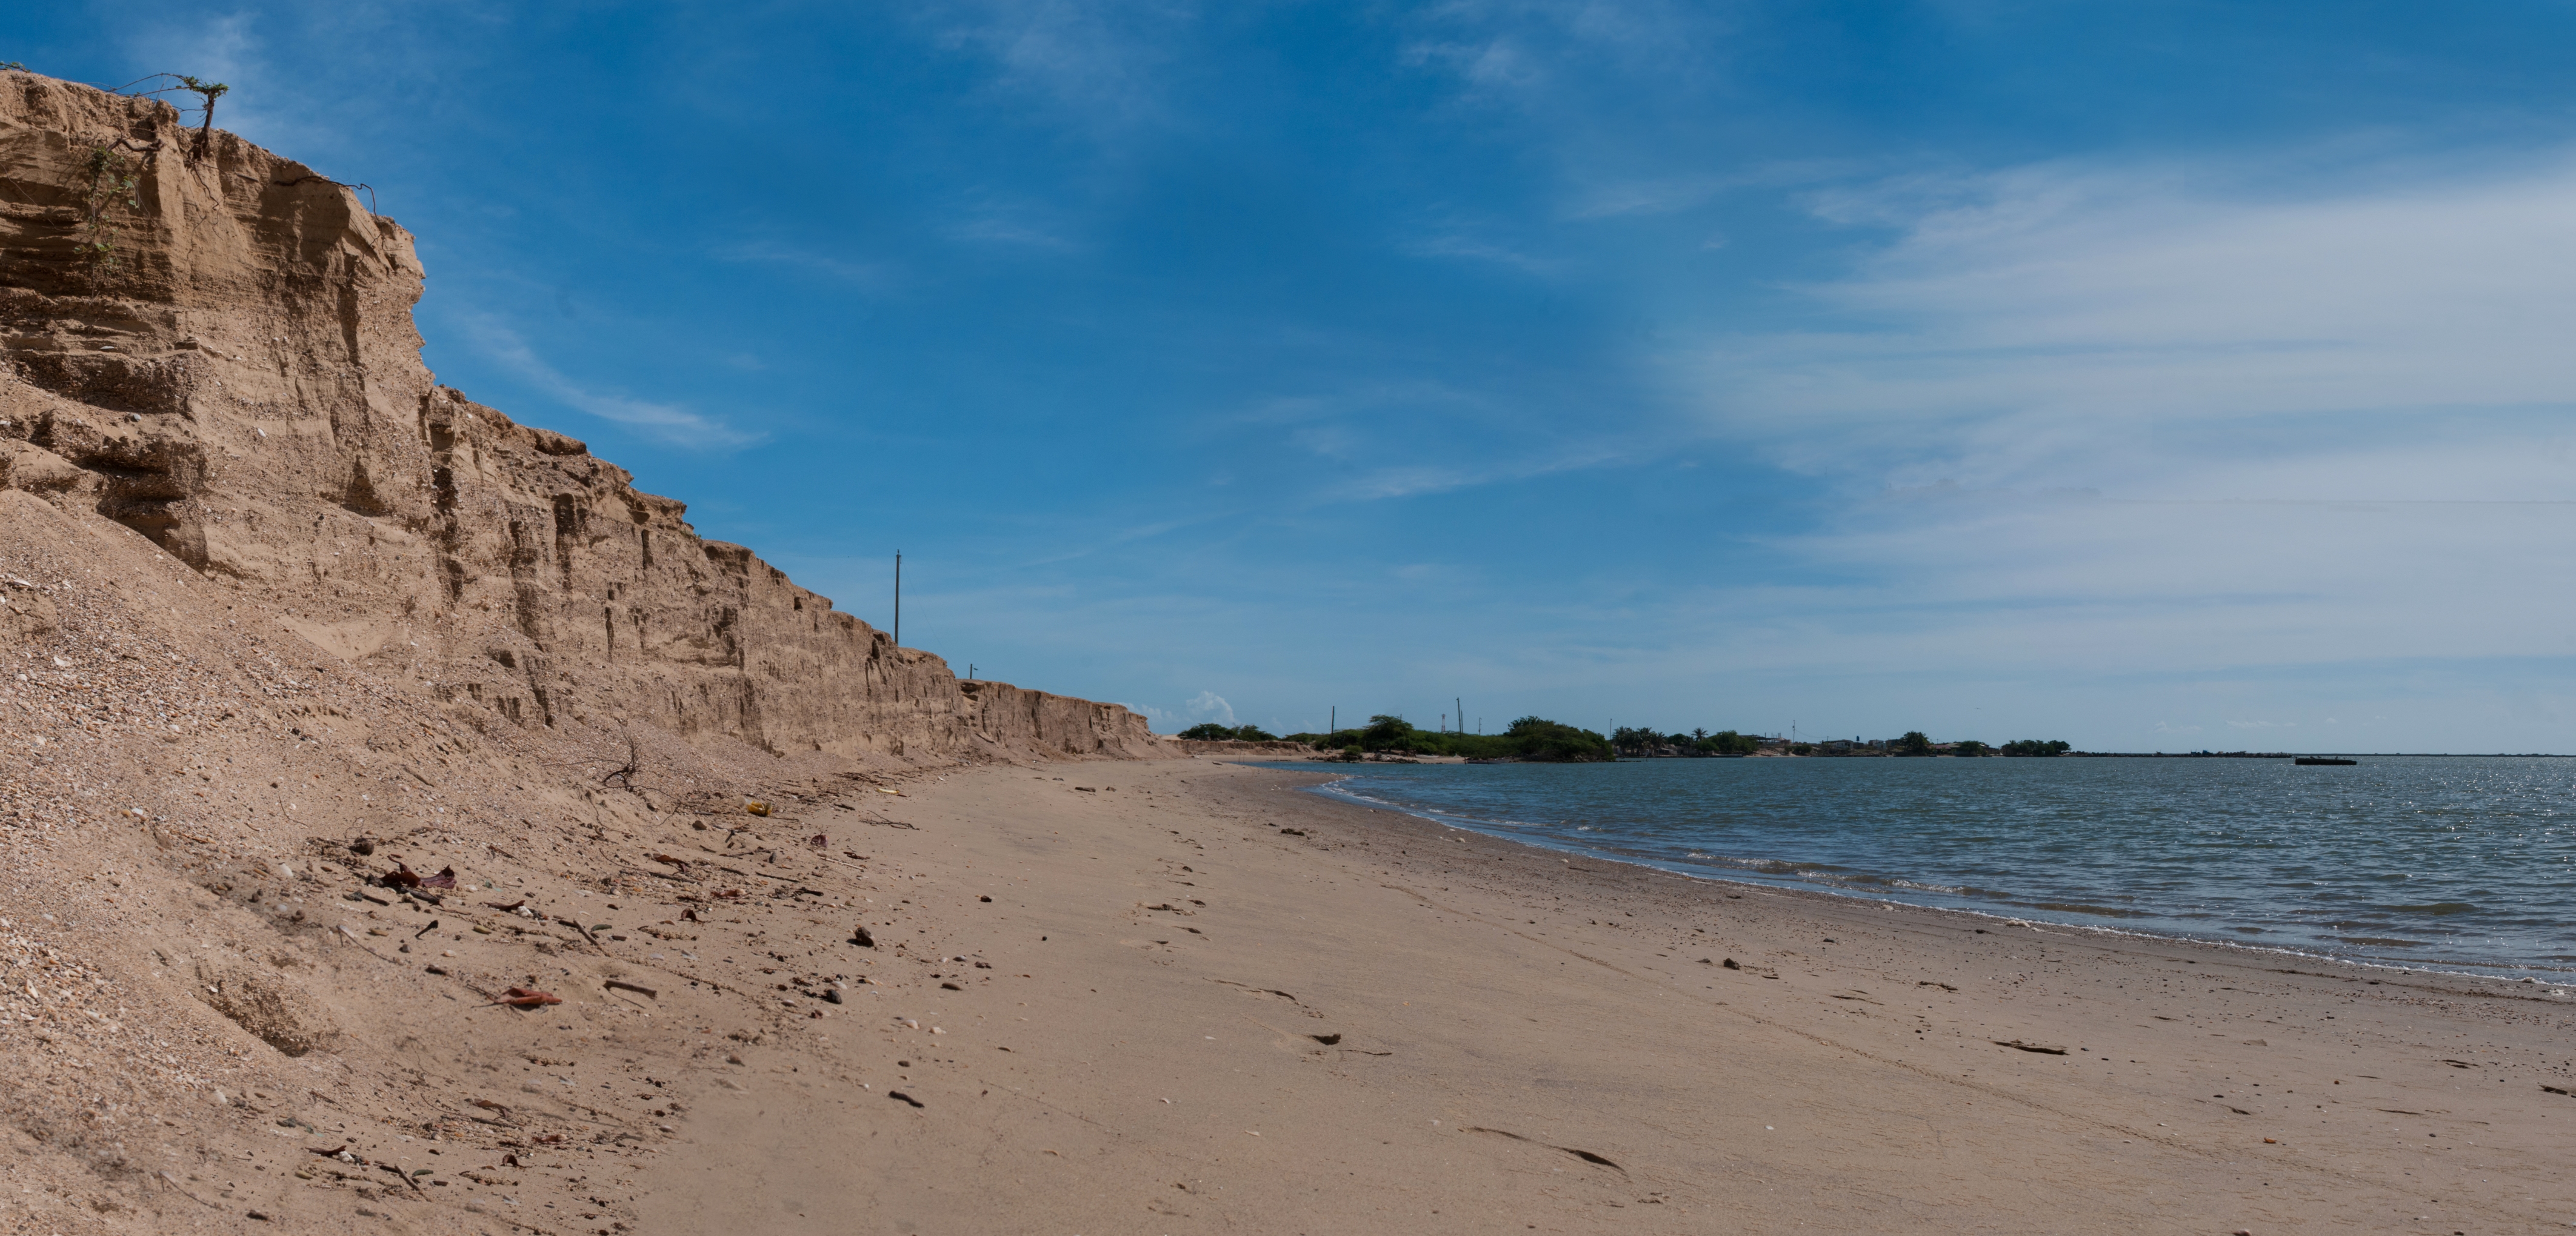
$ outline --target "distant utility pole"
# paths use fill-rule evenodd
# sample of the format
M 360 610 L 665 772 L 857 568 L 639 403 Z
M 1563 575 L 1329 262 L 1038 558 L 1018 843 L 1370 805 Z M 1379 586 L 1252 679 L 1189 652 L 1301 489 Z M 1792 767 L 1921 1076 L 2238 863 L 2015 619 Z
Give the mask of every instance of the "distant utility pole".
M 1330 719 L 1328 723 L 1328 737 L 1332 734 L 1337 733 L 1337 706 L 1331 706 L 1328 715 Z
M 894 615 L 892 631 L 893 642 L 897 648 L 901 645 L 900 632 L 901 564 L 903 555 L 898 551 L 895 556 L 894 579 Z
M 976 665 L 970 662 L 969 671 L 967 677 L 969 681 L 974 681 L 976 672 Z
M 1453 702 L 1457 710 L 1454 714 L 1460 721 L 1460 733 L 1464 733 L 1466 729 L 1464 722 L 1463 705 L 1463 697 L 1453 697 Z

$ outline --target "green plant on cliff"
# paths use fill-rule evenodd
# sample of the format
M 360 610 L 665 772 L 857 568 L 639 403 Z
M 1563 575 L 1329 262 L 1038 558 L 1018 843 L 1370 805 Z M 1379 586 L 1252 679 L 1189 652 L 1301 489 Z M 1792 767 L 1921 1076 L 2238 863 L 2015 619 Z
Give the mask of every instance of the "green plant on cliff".
M 91 149 L 84 163 L 89 178 L 83 197 L 83 219 L 80 230 L 79 247 L 83 263 L 94 272 L 112 271 L 119 266 L 112 227 L 115 210 L 139 208 L 139 183 L 134 160 L 114 146 L 102 145 Z
M 216 100 L 229 90 L 228 84 L 203 82 L 191 76 L 178 74 L 179 88 L 200 94 L 202 101 L 202 120 L 200 132 L 196 145 L 196 153 L 202 155 L 206 150 L 210 137 L 212 117 L 214 113 Z

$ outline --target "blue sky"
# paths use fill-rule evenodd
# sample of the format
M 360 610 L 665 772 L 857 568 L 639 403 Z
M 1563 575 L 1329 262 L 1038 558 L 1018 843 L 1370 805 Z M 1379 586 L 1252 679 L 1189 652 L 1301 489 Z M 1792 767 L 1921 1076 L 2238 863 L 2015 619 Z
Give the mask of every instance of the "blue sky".
M 342 180 L 363 181 L 422 242 L 428 363 L 472 397 L 579 437 L 853 613 L 884 623 L 891 554 L 906 554 L 905 641 L 1010 682 L 1131 704 L 1169 730 L 1206 718 L 1293 729 L 1389 710 L 1432 725 L 1463 695 L 1470 726 L 1535 712 L 1586 725 L 2069 740 L 2092 749 L 2576 750 L 2576 429 L 2576 76 L 2576 11 L 2562 4 L 1518 3 L 301 4 L 183 5 L 127 0 L 0 15 L 0 59 L 106 86 L 166 70 L 230 81 L 218 122 Z

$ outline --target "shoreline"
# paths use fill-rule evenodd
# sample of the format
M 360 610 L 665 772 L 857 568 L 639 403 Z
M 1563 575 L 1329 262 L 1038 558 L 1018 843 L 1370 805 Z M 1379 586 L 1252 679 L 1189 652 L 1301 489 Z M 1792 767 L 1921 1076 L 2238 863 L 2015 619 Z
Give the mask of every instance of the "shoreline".
M 1894 908 L 1898 912 L 1961 916 L 2011 928 L 2037 925 L 2141 943 L 2183 945 L 2261 955 L 2276 959 L 2409 975 L 2420 975 L 2531 987 L 2545 996 L 2569 999 L 2576 1009 L 2576 984 L 2487 974 L 2425 965 L 2408 966 L 2352 959 L 2230 940 L 2029 917 L 1965 907 L 1930 905 L 1885 895 L 1800 884 L 1774 884 L 1726 875 L 1679 869 L 1660 860 L 1603 853 L 1577 846 L 1553 844 L 1449 822 L 1425 811 L 1346 795 L 1327 797 L 1331 801 L 1546 854 L 1567 855 L 1697 882 L 1739 886 L 1791 897 L 1812 897 L 1865 906 Z M 1328 795 L 1330 782 L 1346 774 L 1315 774 L 1328 780 L 1298 789 L 1311 794 Z M 1299 775 L 1305 770 L 1271 769 L 1270 765 L 1246 762 L 1242 765 Z
M 2010 924 L 2037 922 L 2064 929 L 2152 941 L 2179 941 L 2277 956 L 2311 963 L 2407 973 L 2431 973 L 2492 982 L 2539 985 L 2576 998 L 2576 968 L 2562 963 L 2552 967 L 2525 961 L 2474 962 L 2453 960 L 2407 965 L 2399 959 L 2364 959 L 2178 931 L 2162 931 L 2066 920 L 2040 907 L 2015 907 L 2026 913 L 1907 900 L 1900 894 L 1839 888 L 1817 881 L 1772 883 L 1744 874 L 1693 868 L 1681 860 L 1613 853 L 1551 837 L 1488 830 L 1477 822 L 1457 823 L 1433 809 L 1332 790 L 1332 784 L 1355 774 L 1345 772 L 1312 774 L 1325 779 L 1304 789 L 1336 800 L 1546 852 L 1579 855 L 1598 861 L 1623 864 L 1686 878 L 1869 902 L 1883 902 L 1909 910 L 1970 915 Z M 1282 766 L 1280 761 L 1226 760 L 1244 766 L 1302 775 L 1310 770 Z
M 2576 1134 L 2565 1043 L 2576 1024 L 2569 1002 L 2473 977 L 2303 967 L 2220 943 L 2125 935 L 1700 877 L 1545 849 L 1304 790 L 1331 772 L 1169 761 L 1037 770 L 992 767 L 905 785 L 907 830 L 865 829 L 879 940 L 910 940 L 823 1022 L 790 1022 L 707 1063 L 638 1211 L 641 1230 L 1161 1231 L 1492 1230 L 2027 1231 L 2528 1230 L 2576 1218 L 2576 1190 L 2559 1172 Z M 832 959 L 858 955 L 820 940 L 795 947 Z

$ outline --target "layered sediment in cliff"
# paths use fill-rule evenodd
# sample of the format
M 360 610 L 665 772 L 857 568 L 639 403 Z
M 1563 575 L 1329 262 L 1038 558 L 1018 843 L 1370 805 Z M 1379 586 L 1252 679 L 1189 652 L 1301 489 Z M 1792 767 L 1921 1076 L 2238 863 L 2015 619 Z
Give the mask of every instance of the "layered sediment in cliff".
M 435 382 L 410 315 L 425 279 L 409 235 L 350 188 L 229 134 L 185 128 L 174 108 L 19 72 L 0 73 L 0 485 L 133 531 L 185 566 L 252 599 L 330 656 L 425 681 L 445 714 L 480 728 L 646 725 L 686 738 L 729 736 L 777 754 L 918 762 L 986 757 L 1147 756 L 1166 751 L 1130 710 L 991 683 L 961 683 L 939 657 L 903 648 L 738 546 L 698 538 L 678 501 L 636 491 L 628 474 L 565 435 L 522 424 Z

